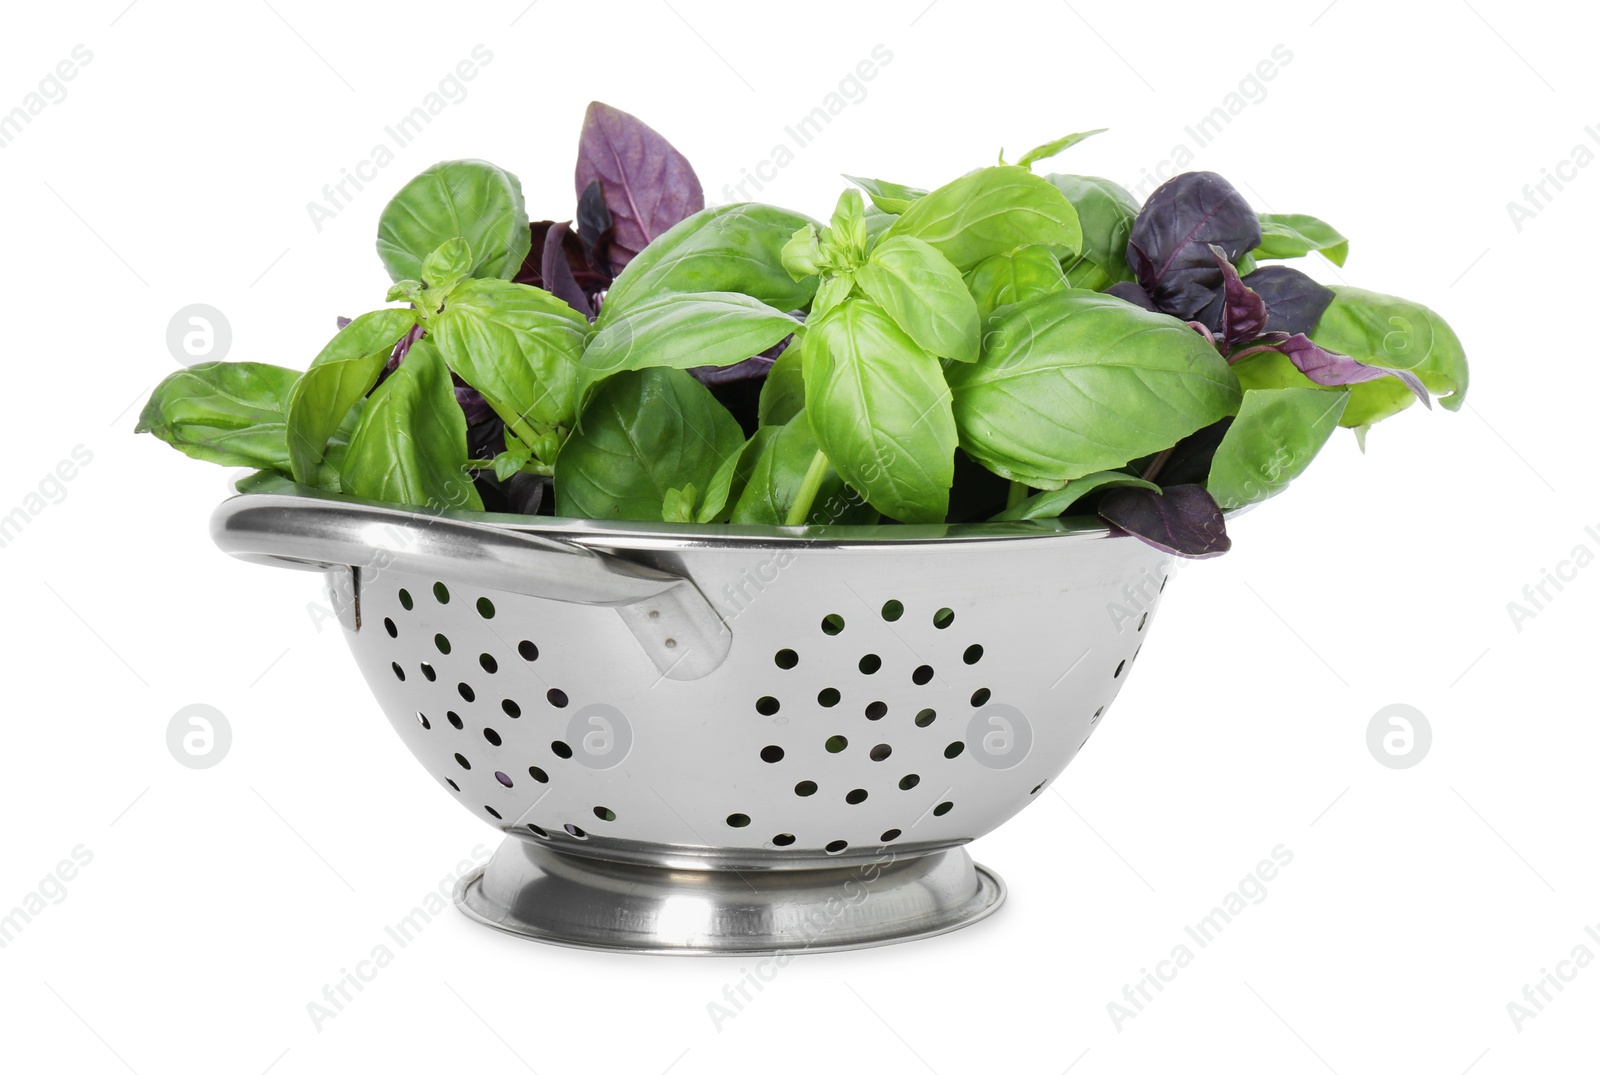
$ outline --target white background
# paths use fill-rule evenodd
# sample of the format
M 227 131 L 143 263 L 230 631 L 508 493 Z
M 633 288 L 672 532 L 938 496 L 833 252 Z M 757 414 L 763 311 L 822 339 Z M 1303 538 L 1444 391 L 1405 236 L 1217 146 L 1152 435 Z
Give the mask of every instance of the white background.
M 19 504 L 79 444 L 94 458 L 0 555 L 6 603 L 4 747 L 0 752 L 0 914 L 22 900 L 79 844 L 94 858 L 0 954 L 0 1065 L 13 1070 L 282 1073 L 336 1070 L 606 1072 L 856 1071 L 1497 1073 L 1594 1071 L 1600 967 L 1589 966 L 1519 1029 L 1506 1005 L 1600 930 L 1594 672 L 1599 569 L 1585 569 L 1518 631 L 1506 607 L 1581 544 L 1600 551 L 1590 381 L 1599 166 L 1586 169 L 1518 230 L 1506 208 L 1599 125 L 1593 13 L 1574 5 L 1475 2 L 983 3 L 642 4 L 199 3 L 112 0 L 8 12 L 0 111 L 9 110 L 80 43 L 94 59 L 0 154 L 0 255 L 5 330 L 0 514 Z M 1038 803 L 973 849 L 1011 885 L 1007 907 L 979 927 L 915 945 L 798 960 L 720 1027 L 706 1008 L 755 961 L 611 957 L 524 943 L 445 914 L 320 1030 L 305 1007 L 493 831 L 454 807 L 400 747 L 354 673 L 337 626 L 312 622 L 317 580 L 231 562 L 206 537 L 227 476 L 131 432 L 147 390 L 176 367 L 164 340 L 174 310 L 208 302 L 232 323 L 231 357 L 303 366 L 344 315 L 378 306 L 387 281 L 371 248 L 379 209 L 408 176 L 439 159 L 482 156 L 519 173 L 533 216 L 571 216 L 573 159 L 583 107 L 596 96 L 646 119 L 691 157 L 713 202 L 880 43 L 893 60 L 759 197 L 823 216 L 848 172 L 928 186 L 1072 129 L 1112 127 L 1054 165 L 1136 185 L 1279 44 L 1293 57 L 1193 164 L 1229 175 L 1258 208 L 1316 213 L 1353 237 L 1348 267 L 1310 272 L 1427 302 L 1456 327 L 1474 364 L 1470 403 L 1459 413 L 1411 411 L 1373 431 L 1366 456 L 1342 433 L 1291 492 L 1236 523 L 1231 555 L 1183 569 L 1132 681 L 1085 756 Z M 306 209 L 479 43 L 494 59 L 377 181 L 317 231 Z M 1254 904 L 1134 1019 L 1116 1025 L 1106 1009 L 1279 843 L 1295 857 Z M 233 726 L 232 752 L 208 771 L 180 767 L 164 742 L 171 715 L 197 701 L 221 708 Z M 1427 714 L 1434 745 L 1419 766 L 1391 771 L 1368 754 L 1365 728 L 1377 709 L 1400 701 Z

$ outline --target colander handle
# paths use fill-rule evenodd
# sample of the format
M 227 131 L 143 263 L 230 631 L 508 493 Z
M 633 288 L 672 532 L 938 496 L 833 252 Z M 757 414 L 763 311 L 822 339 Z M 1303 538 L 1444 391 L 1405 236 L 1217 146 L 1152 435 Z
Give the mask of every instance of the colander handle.
M 427 575 L 464 585 L 577 604 L 613 607 L 665 677 L 682 680 L 699 679 L 721 665 L 731 645 L 731 632 L 691 580 L 566 541 L 474 522 L 311 496 L 258 493 L 233 497 L 218 506 L 210 523 L 213 540 L 223 551 L 246 561 L 316 570 L 353 569 L 359 587 L 383 569 Z

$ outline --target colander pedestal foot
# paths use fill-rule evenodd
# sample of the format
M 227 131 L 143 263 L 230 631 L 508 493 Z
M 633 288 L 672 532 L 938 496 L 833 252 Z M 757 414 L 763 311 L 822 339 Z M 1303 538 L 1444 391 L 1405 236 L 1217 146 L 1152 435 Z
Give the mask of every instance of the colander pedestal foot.
M 513 836 L 504 841 L 488 865 L 463 879 L 454 900 L 467 917 L 498 929 L 540 941 L 582 948 L 665 954 L 799 953 L 869 947 L 938 935 L 977 922 L 997 909 L 1006 896 L 1000 878 L 974 863 L 962 847 L 898 856 L 886 846 L 876 857 L 807 868 L 695 869 L 625 863 L 563 852 Z

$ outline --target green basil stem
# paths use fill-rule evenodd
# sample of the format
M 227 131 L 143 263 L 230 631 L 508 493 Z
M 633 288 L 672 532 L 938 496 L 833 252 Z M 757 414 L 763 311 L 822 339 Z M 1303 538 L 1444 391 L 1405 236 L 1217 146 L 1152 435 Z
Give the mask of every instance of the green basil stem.
M 829 462 L 823 451 L 817 450 L 803 479 L 795 499 L 785 519 L 785 526 L 796 526 L 804 524 L 829 467 Z
M 1009 486 L 1007 496 L 1006 507 L 1010 508 L 1019 504 L 1027 498 L 1031 491 L 1030 487 L 1019 481 L 1012 481 Z
M 1176 444 L 1157 454 L 1146 467 L 1141 477 L 1146 481 L 1154 481 L 1175 450 Z

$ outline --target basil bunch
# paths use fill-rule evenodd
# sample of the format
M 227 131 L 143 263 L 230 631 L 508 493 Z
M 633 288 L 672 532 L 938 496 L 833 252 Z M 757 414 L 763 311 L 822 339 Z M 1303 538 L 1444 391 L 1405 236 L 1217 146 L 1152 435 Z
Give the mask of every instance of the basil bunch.
M 1174 177 L 1141 205 L 1114 182 L 1091 176 L 1033 173 L 1033 165 L 1099 131 L 1069 135 L 931 190 L 853 176 L 826 224 L 771 206 L 743 203 L 706 208 L 694 170 L 660 135 L 631 116 L 595 103 L 585 119 L 576 178 L 576 224 L 529 220 L 516 177 L 484 161 L 441 162 L 406 185 L 382 213 L 377 249 L 394 282 L 387 306 L 346 322 L 302 374 L 258 363 L 208 364 L 180 371 L 157 388 L 138 426 L 196 458 L 262 470 L 253 488 L 277 480 L 410 506 L 704 524 L 1016 522 L 1089 515 L 1182 556 L 1213 556 L 1229 547 L 1222 514 L 1280 493 L 1342 424 L 1359 434 L 1417 400 L 1459 408 L 1468 383 L 1461 343 L 1438 316 L 1417 304 L 1347 287 L 1327 288 L 1279 261 L 1318 252 L 1342 266 L 1348 240 L 1313 216 L 1256 214 L 1225 179 L 1204 171 Z

